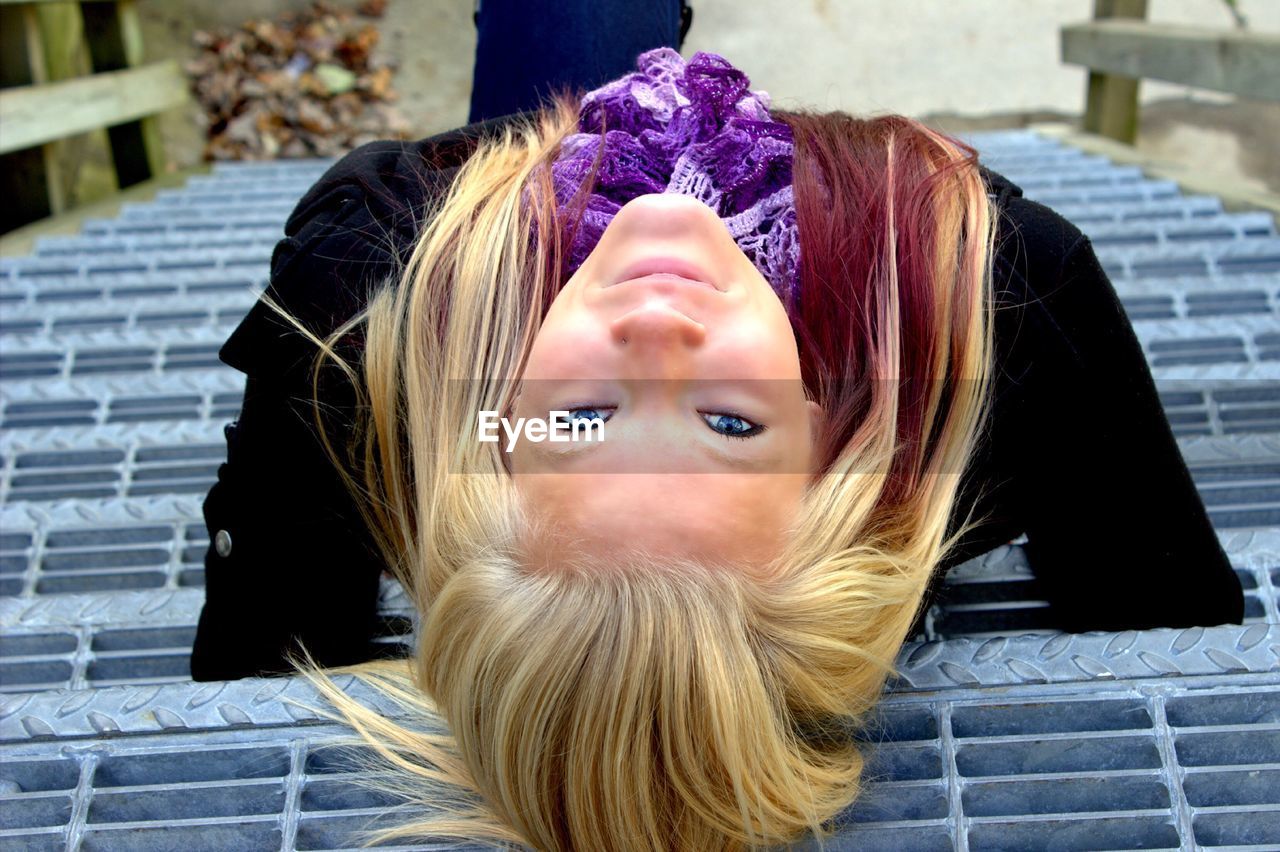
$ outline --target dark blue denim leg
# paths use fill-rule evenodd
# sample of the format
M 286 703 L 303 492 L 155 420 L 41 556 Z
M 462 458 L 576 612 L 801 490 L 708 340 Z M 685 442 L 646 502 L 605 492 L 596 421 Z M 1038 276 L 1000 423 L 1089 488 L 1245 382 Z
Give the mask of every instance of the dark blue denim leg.
M 478 35 L 469 123 L 538 107 L 539 101 L 556 89 L 577 87 L 588 90 L 635 70 L 635 59 L 641 52 L 665 45 L 678 50 L 682 41 L 682 1 L 678 0 L 555 0 L 543 3 L 526 0 L 479 0 L 475 17 Z

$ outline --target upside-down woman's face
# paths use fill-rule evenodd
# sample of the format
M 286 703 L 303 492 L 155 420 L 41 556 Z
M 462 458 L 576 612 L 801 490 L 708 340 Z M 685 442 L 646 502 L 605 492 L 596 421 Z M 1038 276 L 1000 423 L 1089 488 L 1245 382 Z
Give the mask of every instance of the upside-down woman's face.
M 653 555 L 723 560 L 735 564 L 762 564 L 776 554 L 811 478 L 819 407 L 805 398 L 795 337 L 780 300 L 710 207 L 690 196 L 651 193 L 633 199 L 616 214 L 597 245 L 553 302 L 534 342 L 512 417 L 554 420 L 603 421 L 603 429 L 578 431 L 578 440 L 537 442 L 517 437 L 509 457 L 511 471 L 524 502 L 590 554 L 637 548 Z

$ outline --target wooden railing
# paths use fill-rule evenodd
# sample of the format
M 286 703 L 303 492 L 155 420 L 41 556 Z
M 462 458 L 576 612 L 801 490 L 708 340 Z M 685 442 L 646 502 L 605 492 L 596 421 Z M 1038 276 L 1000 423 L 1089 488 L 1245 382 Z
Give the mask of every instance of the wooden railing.
M 1131 144 L 1136 140 L 1138 124 L 1138 88 L 1140 79 L 1155 79 L 1230 93 L 1247 98 L 1280 102 L 1280 35 L 1242 30 L 1225 30 L 1157 24 L 1145 21 L 1147 0 L 1095 0 L 1095 21 L 1062 28 L 1062 60 L 1090 68 L 1084 130 Z
M 187 81 L 176 60 L 143 64 L 143 43 L 136 0 L 0 0 L 0 25 L 4 57 L 0 67 L 0 143 L 7 202 L 3 231 L 60 212 L 66 207 L 66 189 L 61 185 L 53 145 L 57 140 L 106 127 L 118 188 L 124 188 L 144 181 L 164 170 L 164 157 L 155 115 L 188 101 Z M 60 5 L 64 13 L 78 11 L 83 22 L 81 30 L 92 68 L 91 75 L 62 80 L 51 74 L 48 29 L 40 24 Z

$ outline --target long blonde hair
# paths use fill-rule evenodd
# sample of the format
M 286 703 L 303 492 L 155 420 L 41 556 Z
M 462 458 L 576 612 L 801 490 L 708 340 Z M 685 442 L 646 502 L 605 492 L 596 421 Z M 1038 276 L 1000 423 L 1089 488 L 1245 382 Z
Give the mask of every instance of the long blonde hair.
M 818 836 L 859 794 L 863 762 L 855 735 L 883 689 L 936 564 L 973 521 L 947 535 L 957 488 L 985 419 L 991 367 L 991 212 L 973 152 L 907 118 L 857 119 L 842 113 L 776 113 L 796 130 L 796 210 L 806 259 L 800 282 L 824 328 L 791 310 L 811 392 L 829 413 L 824 462 L 780 558 L 765 572 L 713 570 L 698 564 L 637 558 L 535 571 L 521 564 L 519 543 L 530 528 L 495 445 L 471 440 L 478 410 L 505 411 L 546 307 L 554 297 L 567 244 L 548 169 L 564 136 L 576 131 L 577 100 L 558 94 L 541 112 L 480 143 L 429 214 L 400 281 L 377 291 L 364 311 L 318 345 L 316 388 L 323 365 L 337 365 L 361 392 L 362 426 L 344 447 L 325 442 L 360 503 L 388 566 L 422 615 L 415 656 L 324 671 L 307 658 L 295 662 L 365 745 L 366 781 L 407 801 L 400 824 L 378 830 L 371 839 L 452 837 L 512 842 L 549 850 L 734 849 L 790 842 L 809 830 Z M 397 705 L 387 716 L 348 696 L 330 677 L 351 673 Z M 363 361 L 355 366 L 339 354 L 339 339 L 363 331 Z M 864 228 L 855 247 L 832 243 L 848 228 Z M 845 293 L 839 311 L 813 302 Z

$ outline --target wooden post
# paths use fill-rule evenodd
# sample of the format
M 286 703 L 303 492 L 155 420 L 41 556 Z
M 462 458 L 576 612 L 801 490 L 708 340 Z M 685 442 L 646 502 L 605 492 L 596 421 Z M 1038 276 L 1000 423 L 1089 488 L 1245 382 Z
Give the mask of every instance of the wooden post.
M 38 10 L 33 6 L 22 6 L 22 10 L 27 57 L 30 74 L 31 84 L 38 85 L 49 82 L 49 70 L 41 32 Z M 58 162 L 56 143 L 49 142 L 41 146 L 41 155 L 44 165 L 44 171 L 50 215 L 56 215 L 66 210 L 66 195 Z
M 0 200 L 0 234 L 53 214 L 48 176 L 50 170 L 42 147 L 33 147 L 0 156 Z M 34 84 L 30 51 L 32 46 L 25 7 L 0 6 L 0 88 Z
M 1138 99 L 1140 80 L 1117 75 L 1090 71 L 1087 86 L 1086 108 L 1083 124 L 1084 131 L 1103 135 L 1131 145 L 1136 142 L 1138 126 Z M 1147 12 L 1147 0 L 1095 0 L 1094 19 L 1126 18 L 1143 20 Z
M 94 72 L 121 70 L 141 65 L 144 59 L 141 26 L 135 0 L 118 0 L 114 3 L 98 2 L 85 3 L 81 6 L 86 37 Z M 108 133 L 119 186 L 123 188 L 142 182 L 164 171 L 165 161 L 156 118 L 145 118 L 108 128 Z

